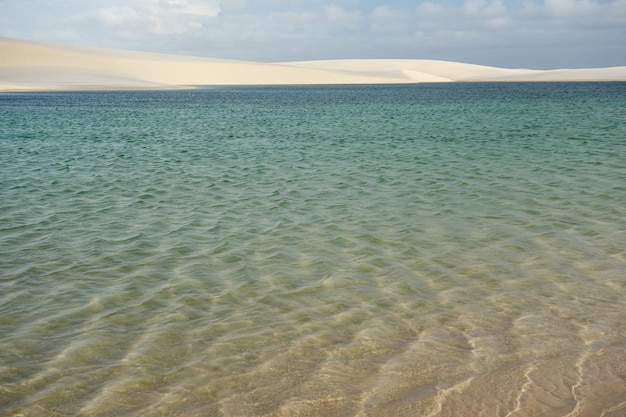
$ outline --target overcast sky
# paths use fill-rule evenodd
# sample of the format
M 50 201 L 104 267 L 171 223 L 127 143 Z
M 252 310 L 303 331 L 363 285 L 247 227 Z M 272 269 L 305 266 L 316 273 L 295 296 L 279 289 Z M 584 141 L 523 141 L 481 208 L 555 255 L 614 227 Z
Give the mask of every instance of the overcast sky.
M 540 69 L 617 66 L 626 65 L 626 0 L 429 0 L 182 0 L 0 0 L 0 36 L 63 43 L 258 61 L 280 61 L 341 58 L 388 58 L 439 59 L 514 68 L 521 67 Z

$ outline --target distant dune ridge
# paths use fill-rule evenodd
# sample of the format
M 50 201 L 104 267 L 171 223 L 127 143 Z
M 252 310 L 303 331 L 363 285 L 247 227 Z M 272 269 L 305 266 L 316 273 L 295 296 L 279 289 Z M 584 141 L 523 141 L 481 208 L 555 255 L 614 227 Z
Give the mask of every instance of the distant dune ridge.
M 543 70 L 510 69 L 435 60 L 401 59 L 359 59 L 266 63 L 136 52 L 120 50 L 66 46 L 0 38 L 0 91 L 107 89 L 141 89 L 220 85 L 277 85 L 300 84 L 367 84 L 475 81 L 626 81 L 626 66 L 606 68 Z

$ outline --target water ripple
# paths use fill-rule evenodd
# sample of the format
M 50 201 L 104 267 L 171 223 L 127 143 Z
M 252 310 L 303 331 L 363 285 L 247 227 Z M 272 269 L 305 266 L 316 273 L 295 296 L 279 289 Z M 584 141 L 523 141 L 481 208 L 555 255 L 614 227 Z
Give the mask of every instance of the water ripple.
M 253 416 L 442 416 L 479 415 L 614 416 L 623 414 L 626 391 L 625 344 L 626 209 L 624 127 L 615 121 L 615 108 L 624 108 L 623 84 L 585 85 L 487 85 L 206 89 L 198 91 L 0 95 L 0 249 L 0 415 Z

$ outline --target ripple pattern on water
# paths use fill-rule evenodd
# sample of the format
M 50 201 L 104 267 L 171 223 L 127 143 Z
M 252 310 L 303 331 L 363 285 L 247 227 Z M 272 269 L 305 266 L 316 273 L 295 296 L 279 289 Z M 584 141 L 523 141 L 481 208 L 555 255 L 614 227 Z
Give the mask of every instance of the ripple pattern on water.
M 0 94 L 0 415 L 5 416 L 323 416 L 617 416 L 626 414 L 626 136 L 624 83 L 232 88 L 164 92 Z

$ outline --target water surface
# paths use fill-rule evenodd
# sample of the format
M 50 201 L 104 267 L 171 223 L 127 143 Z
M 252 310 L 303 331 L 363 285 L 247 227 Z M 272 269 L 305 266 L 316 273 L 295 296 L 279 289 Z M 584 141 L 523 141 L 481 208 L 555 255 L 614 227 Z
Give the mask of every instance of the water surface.
M 175 91 L 0 94 L 0 416 L 390 416 L 626 416 L 626 83 L 512 83 L 307 87 L 236 87 Z

